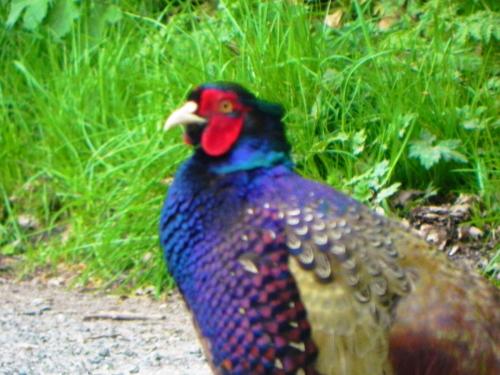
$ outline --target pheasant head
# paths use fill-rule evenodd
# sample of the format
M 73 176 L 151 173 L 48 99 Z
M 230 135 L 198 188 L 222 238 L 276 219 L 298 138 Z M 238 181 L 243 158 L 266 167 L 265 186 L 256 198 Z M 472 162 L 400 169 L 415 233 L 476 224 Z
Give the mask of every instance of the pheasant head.
M 283 108 L 279 105 L 260 100 L 241 86 L 230 83 L 208 83 L 195 88 L 188 96 L 186 102 L 169 116 L 164 126 L 164 130 L 168 130 L 177 125 L 184 125 L 185 132 L 184 139 L 186 143 L 194 146 L 199 157 L 204 158 L 206 163 L 211 165 L 216 173 L 225 173 L 262 167 L 267 167 L 282 163 L 290 163 L 289 154 L 290 147 L 285 137 L 283 125 L 281 119 L 283 115 Z

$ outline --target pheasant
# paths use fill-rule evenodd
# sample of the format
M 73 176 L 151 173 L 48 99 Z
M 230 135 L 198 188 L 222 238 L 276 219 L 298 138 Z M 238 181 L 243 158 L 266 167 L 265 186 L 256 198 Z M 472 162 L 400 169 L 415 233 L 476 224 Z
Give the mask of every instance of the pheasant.
M 500 315 L 498 290 L 480 277 L 449 265 L 446 258 L 398 223 L 373 212 L 355 200 L 323 184 L 306 179 L 295 173 L 282 121 L 282 106 L 261 100 L 239 85 L 230 83 L 208 83 L 193 89 L 183 106 L 172 113 L 165 123 L 165 129 L 184 124 L 184 141 L 194 147 L 194 155 L 180 167 L 170 188 L 161 214 L 160 239 L 166 262 L 190 311 L 204 350 L 214 374 L 385 374 L 500 374 L 499 343 Z

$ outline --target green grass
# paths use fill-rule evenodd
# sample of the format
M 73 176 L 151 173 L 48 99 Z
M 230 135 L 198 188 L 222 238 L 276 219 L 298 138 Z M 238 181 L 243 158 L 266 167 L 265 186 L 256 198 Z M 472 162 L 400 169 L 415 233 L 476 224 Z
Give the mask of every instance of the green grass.
M 332 30 L 323 26 L 321 12 L 285 2 L 221 1 L 218 10 L 205 12 L 203 7 L 168 8 L 162 13 L 127 8 L 121 21 L 107 28 L 101 39 L 88 37 L 86 20 L 83 16 L 63 40 L 56 41 L 41 29 L 31 33 L 20 28 L 0 30 L 0 197 L 5 210 L 0 216 L 0 253 L 24 252 L 29 266 L 62 263 L 86 263 L 83 281 L 114 283 L 127 287 L 173 285 L 162 264 L 157 235 L 157 222 L 166 187 L 161 181 L 172 174 L 189 153 L 177 132 L 162 134 L 159 124 L 181 101 L 192 87 L 205 81 L 222 80 L 239 82 L 264 98 L 282 103 L 287 109 L 288 130 L 299 172 L 367 200 L 391 187 L 426 189 L 429 185 L 444 192 L 466 192 L 481 195 L 488 215 L 473 217 L 472 222 L 498 226 L 499 149 L 498 145 L 499 51 L 492 31 L 475 32 L 476 13 L 498 16 L 492 4 L 463 2 L 431 1 L 422 5 L 418 20 L 406 15 L 389 31 L 381 31 L 367 8 L 372 3 L 354 4 L 346 10 L 344 27 Z M 456 148 L 446 151 L 461 156 L 448 161 L 441 159 L 427 169 L 418 158 L 410 157 L 410 147 L 426 132 L 434 135 L 436 142 L 454 140 Z M 25 234 L 17 224 L 16 216 L 29 213 L 41 221 L 38 232 Z M 68 238 L 62 242 L 58 236 L 33 246 L 29 240 L 53 228 L 64 228 Z M 161 16 L 172 13 L 168 20 Z

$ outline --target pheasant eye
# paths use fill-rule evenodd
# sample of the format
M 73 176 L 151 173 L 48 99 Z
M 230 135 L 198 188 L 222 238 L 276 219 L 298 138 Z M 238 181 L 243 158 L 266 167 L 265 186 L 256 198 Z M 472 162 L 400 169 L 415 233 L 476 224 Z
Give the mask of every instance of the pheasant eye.
M 219 103 L 219 112 L 224 113 L 229 113 L 233 111 L 233 104 L 228 100 L 224 100 Z

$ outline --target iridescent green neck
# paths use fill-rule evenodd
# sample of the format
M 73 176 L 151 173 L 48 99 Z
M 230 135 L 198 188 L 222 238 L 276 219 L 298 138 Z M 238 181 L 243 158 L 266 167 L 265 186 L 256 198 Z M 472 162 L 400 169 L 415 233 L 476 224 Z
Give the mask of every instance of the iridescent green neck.
M 250 170 L 260 168 L 268 168 L 279 165 L 283 165 L 293 169 L 293 163 L 291 159 L 287 148 L 277 147 L 266 140 L 248 139 L 241 139 L 231 152 L 220 158 L 213 158 L 208 156 L 199 150 L 195 158 L 207 167 L 207 171 L 220 175 L 241 171 Z
M 211 166 L 210 170 L 217 174 L 227 174 L 239 171 L 256 169 L 257 168 L 269 168 L 278 165 L 284 165 L 292 168 L 293 164 L 290 158 L 286 153 L 274 151 L 269 152 L 255 151 L 252 154 L 248 155 L 246 159 L 237 159 L 230 162 L 221 162 Z

